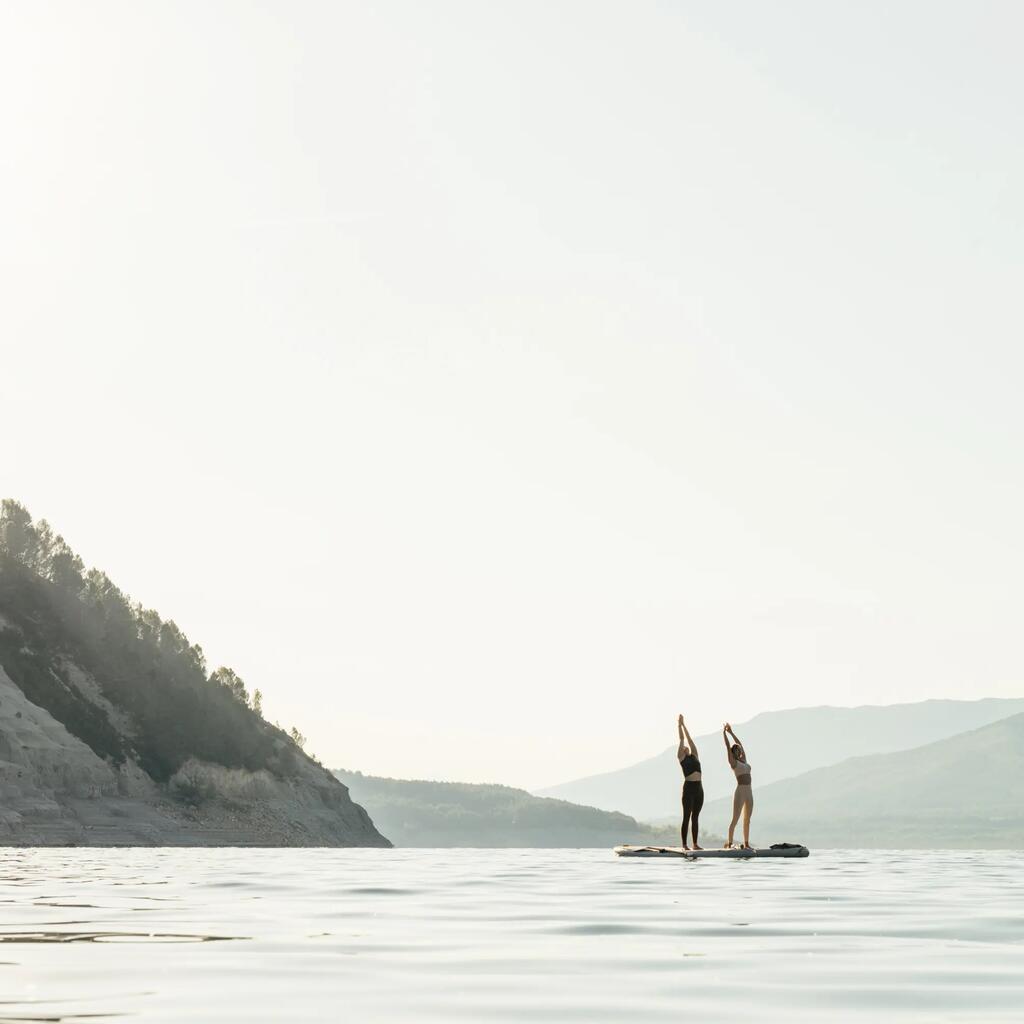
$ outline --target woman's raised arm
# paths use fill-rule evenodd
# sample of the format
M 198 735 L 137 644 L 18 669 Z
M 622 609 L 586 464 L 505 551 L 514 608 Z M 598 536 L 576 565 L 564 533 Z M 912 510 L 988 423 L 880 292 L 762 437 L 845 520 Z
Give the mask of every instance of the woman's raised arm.
M 746 759 L 746 754 L 745 747 L 740 739 L 732 728 L 730 724 L 726 723 L 726 728 L 733 741 L 739 748 L 739 756 L 744 762 Z M 732 758 L 731 749 L 730 751 L 730 757 Z
M 699 758 L 699 751 L 684 721 L 682 723 L 682 729 L 685 735 L 686 740 L 694 757 Z

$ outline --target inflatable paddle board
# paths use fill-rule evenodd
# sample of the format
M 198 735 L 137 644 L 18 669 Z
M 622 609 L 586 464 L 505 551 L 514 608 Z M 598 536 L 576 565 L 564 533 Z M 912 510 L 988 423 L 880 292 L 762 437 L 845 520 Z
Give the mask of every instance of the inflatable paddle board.
M 790 844 L 779 844 L 773 847 L 758 849 L 706 849 L 697 851 L 671 847 L 637 846 L 622 845 L 614 848 L 614 853 L 621 857 L 652 857 L 694 859 L 740 859 L 763 858 L 804 858 L 809 856 L 809 850 L 802 845 Z

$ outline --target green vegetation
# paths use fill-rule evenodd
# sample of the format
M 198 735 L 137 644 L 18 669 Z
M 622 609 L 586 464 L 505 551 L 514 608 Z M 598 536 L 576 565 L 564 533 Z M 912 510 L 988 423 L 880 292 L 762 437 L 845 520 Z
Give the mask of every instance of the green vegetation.
M 202 649 L 191 642 L 173 622 L 129 599 L 101 570 L 89 569 L 45 520 L 36 523 L 24 507 L 10 499 L 0 504 L 0 664 L 32 702 L 44 708 L 98 755 L 118 765 L 131 756 L 156 780 L 167 781 L 190 756 L 229 768 L 266 769 L 280 777 L 293 776 L 300 753 L 297 732 L 293 738 L 262 719 L 259 691 L 251 703 L 244 683 L 231 668 L 221 667 L 208 673 Z M 78 668 L 96 681 L 114 716 L 75 683 Z M 114 724 L 119 713 L 130 724 L 122 729 Z
M 627 815 L 534 796 L 522 790 L 498 785 L 399 780 L 369 776 L 356 772 L 337 770 L 333 774 L 349 788 L 351 797 L 367 809 L 378 828 L 397 846 L 419 847 L 609 847 L 620 843 L 670 845 L 679 844 L 679 827 L 654 828 L 641 824 Z

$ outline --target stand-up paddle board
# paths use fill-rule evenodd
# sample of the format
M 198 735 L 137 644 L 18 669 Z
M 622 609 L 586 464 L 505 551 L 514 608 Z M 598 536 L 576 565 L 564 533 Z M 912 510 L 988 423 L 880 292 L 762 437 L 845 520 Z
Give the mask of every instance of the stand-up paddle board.
M 804 858 L 809 856 L 809 850 L 802 845 L 790 844 L 779 844 L 770 848 L 754 849 L 721 849 L 687 850 L 671 847 L 637 846 L 622 845 L 614 848 L 615 854 L 621 857 L 653 857 L 695 859 L 701 858 L 720 859 L 781 858 Z

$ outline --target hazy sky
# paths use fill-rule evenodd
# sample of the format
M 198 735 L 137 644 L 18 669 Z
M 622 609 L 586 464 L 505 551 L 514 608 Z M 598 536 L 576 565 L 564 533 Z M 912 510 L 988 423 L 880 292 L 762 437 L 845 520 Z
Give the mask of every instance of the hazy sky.
M 131 3 L 5 3 L 0 10 L 0 402 L 3 417 L 1 490 L 50 520 L 85 557 L 264 692 L 268 717 L 299 726 L 325 763 L 374 773 L 543 785 L 635 761 L 671 743 L 679 709 L 702 731 L 776 707 L 1022 694 L 1024 266 L 1022 8 L 1018 3 L 345 2 Z

